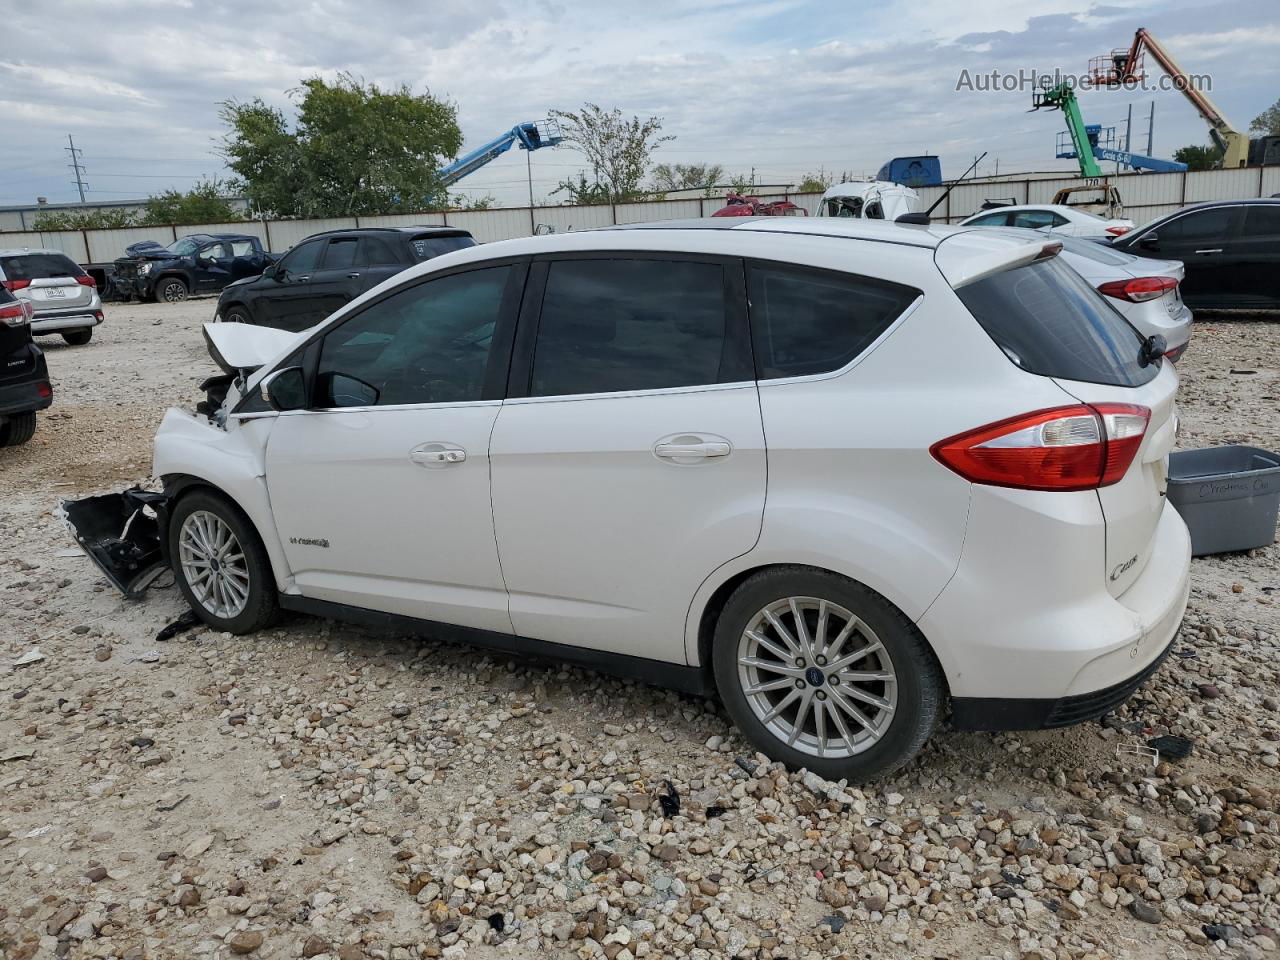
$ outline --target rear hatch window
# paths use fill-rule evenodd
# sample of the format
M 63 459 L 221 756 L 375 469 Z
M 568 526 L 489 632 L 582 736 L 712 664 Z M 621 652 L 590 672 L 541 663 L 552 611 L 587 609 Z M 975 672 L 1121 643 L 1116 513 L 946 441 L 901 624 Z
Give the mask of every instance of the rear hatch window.
M 30 253 L 0 256 L 0 268 L 6 280 L 31 280 L 80 276 L 82 272 L 78 265 L 68 257 L 59 253 Z
M 1160 372 L 1157 364 L 1142 366 L 1139 353 L 1144 338 L 1079 275 L 1056 257 L 995 273 L 958 288 L 955 292 L 986 332 L 1013 362 L 1031 374 L 1113 386 L 1135 387 L 1149 382 Z
M 444 236 L 426 236 L 413 238 L 410 242 L 410 247 L 416 260 L 423 261 L 457 250 L 471 247 L 476 245 L 475 239 L 468 235 L 448 235 Z

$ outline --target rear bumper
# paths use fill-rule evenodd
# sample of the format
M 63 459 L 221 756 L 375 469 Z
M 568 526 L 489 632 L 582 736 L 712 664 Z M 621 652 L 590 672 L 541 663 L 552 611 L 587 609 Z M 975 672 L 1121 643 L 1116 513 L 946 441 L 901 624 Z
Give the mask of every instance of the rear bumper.
M 95 309 L 85 308 L 54 313 L 37 314 L 31 322 L 31 332 L 36 335 L 72 330 L 91 328 L 102 322 L 101 306 Z
M 1154 672 L 1176 638 L 1186 606 L 1190 583 L 1190 539 L 1182 519 L 1166 502 L 1156 529 L 1150 557 L 1141 575 L 1117 598 L 1108 593 L 1100 564 L 1082 563 L 1081 556 L 1102 556 L 1101 542 L 1086 552 L 1071 549 L 1070 537 L 1060 532 L 1057 543 L 1026 531 L 1041 548 L 1030 556 L 993 537 L 991 544 L 967 543 L 959 572 L 918 624 L 942 661 L 952 690 L 953 722 L 958 729 L 1027 729 L 1067 725 L 1100 716 L 1120 704 Z M 972 560 L 972 577 L 964 568 Z
M 52 405 L 52 395 L 47 368 L 42 352 L 32 344 L 25 348 L 34 354 L 34 361 L 26 372 L 9 381 L 0 381 L 0 417 L 45 409 Z

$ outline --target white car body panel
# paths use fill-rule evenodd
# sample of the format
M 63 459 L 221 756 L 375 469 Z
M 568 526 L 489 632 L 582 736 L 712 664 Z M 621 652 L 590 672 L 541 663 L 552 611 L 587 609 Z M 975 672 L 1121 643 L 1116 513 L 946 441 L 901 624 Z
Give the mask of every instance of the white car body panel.
M 203 327 L 204 334 L 212 349 L 216 351 L 226 369 L 255 369 L 271 362 L 289 351 L 305 334 L 249 324 L 215 323 L 205 323 Z
M 995 207 L 979 211 L 960 221 L 959 226 L 992 226 L 977 223 L 978 220 L 995 214 L 1027 212 L 1049 212 L 1064 218 L 1067 223 L 1044 227 L 1049 233 L 1104 240 L 1115 236 L 1107 231 L 1108 227 L 1132 231 L 1134 224 L 1133 220 L 1120 218 L 1102 218 L 1074 206 L 1047 204 L 1023 204 Z M 998 225 L 1012 227 L 1012 223 Z
M 849 181 L 831 186 L 823 193 L 816 216 L 857 219 L 866 217 L 865 212 L 860 212 L 859 217 L 854 218 L 849 213 L 832 215 L 828 210 L 828 201 L 833 199 L 856 198 L 862 200 L 862 211 L 871 203 L 879 201 L 884 220 L 892 221 L 902 214 L 915 212 L 918 195 L 912 188 L 886 181 L 869 180 L 865 181 Z
M 766 466 L 758 393 L 754 383 L 605 395 L 514 399 L 504 402 L 492 440 L 493 509 L 503 570 L 510 591 L 511 621 L 517 635 L 684 663 L 683 639 L 688 600 L 712 569 L 750 550 L 758 539 L 765 504 Z M 682 463 L 660 460 L 654 448 L 660 443 L 728 442 L 730 454 Z
M 496 400 L 471 404 L 371 407 L 280 413 L 267 445 L 265 461 L 276 529 L 299 591 L 307 597 L 403 615 L 507 633 L 512 631 L 505 588 L 495 545 L 489 485 L 488 443 L 500 405 Z M 429 445 L 465 451 L 465 459 L 458 462 L 414 462 L 410 451 Z

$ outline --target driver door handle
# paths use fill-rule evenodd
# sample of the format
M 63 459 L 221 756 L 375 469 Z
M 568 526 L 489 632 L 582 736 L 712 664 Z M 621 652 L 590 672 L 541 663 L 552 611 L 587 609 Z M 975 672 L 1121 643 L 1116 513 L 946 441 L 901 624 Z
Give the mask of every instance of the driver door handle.
M 435 442 L 421 444 L 411 450 L 408 455 L 411 462 L 417 465 L 430 468 L 437 468 L 464 462 L 466 458 L 466 451 L 462 448 L 454 445 Z
M 311 275 L 302 275 L 291 278 L 295 282 L 306 282 L 311 279 Z
M 354 272 L 346 275 L 348 279 L 357 279 L 362 275 L 358 272 Z
M 1194 251 L 1197 254 L 1215 254 L 1223 252 L 1223 248 L 1212 248 L 1210 249 L 1198 249 Z

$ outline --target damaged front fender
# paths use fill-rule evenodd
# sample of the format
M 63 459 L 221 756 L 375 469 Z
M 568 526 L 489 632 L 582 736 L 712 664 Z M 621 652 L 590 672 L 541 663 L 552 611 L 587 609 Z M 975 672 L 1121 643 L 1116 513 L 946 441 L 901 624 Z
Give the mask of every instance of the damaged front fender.
M 136 599 L 169 565 L 167 553 L 168 494 L 132 488 L 124 491 L 62 502 L 61 514 L 77 543 L 117 589 L 130 599 Z

